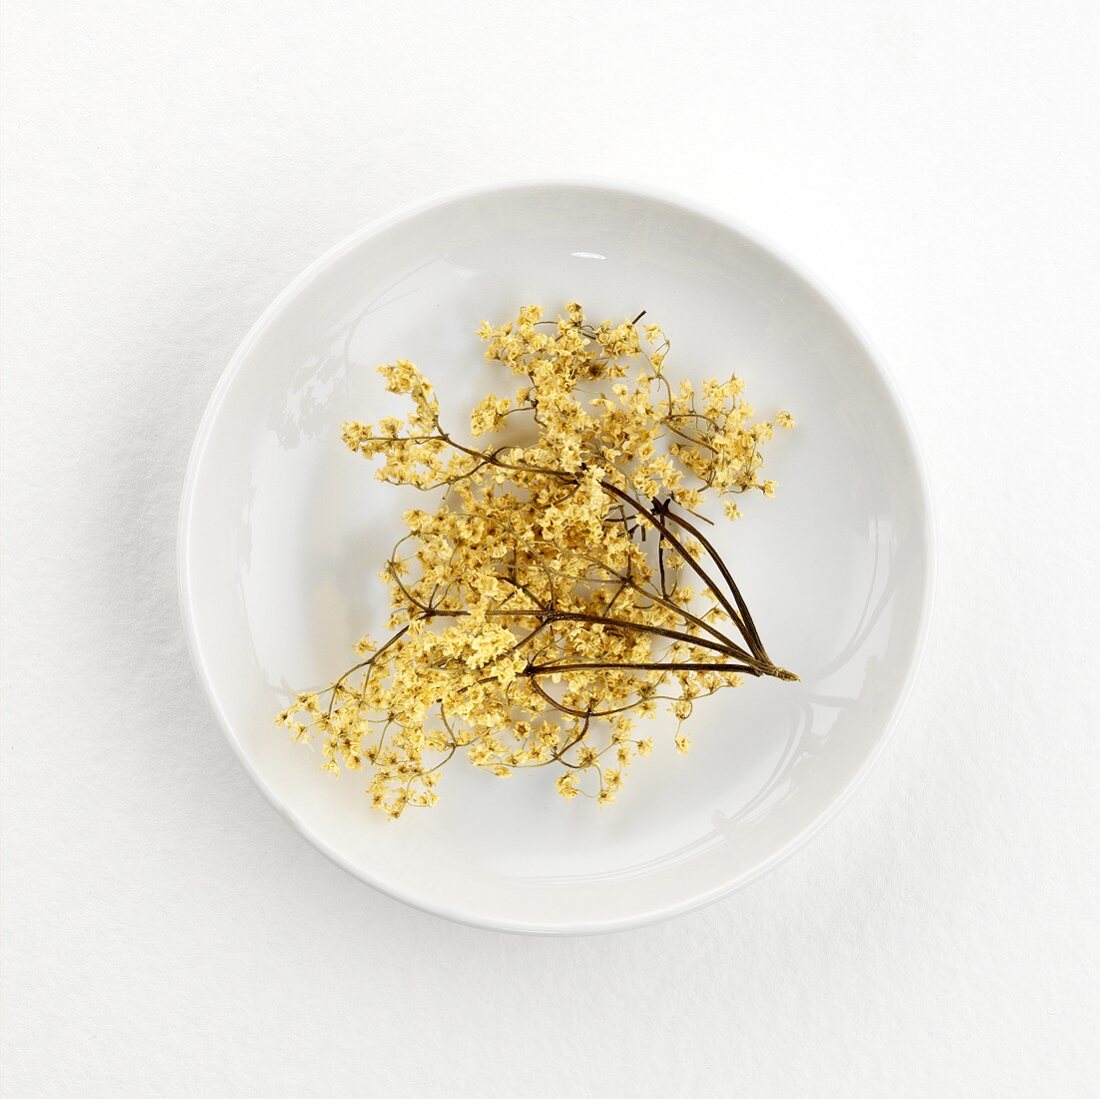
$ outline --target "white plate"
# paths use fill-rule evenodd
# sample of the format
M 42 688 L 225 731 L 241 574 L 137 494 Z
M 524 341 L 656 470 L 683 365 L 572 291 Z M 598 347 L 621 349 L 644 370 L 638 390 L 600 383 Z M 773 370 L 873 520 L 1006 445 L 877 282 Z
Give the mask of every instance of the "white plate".
M 530 183 L 449 195 L 373 225 L 321 258 L 280 296 L 248 334 L 215 391 L 195 443 L 182 504 L 179 553 L 182 605 L 194 663 L 226 734 L 259 787 L 313 844 L 347 870 L 401 900 L 460 921 L 512 930 L 575 933 L 631 926 L 671 916 L 715 899 L 773 866 L 821 826 L 877 756 L 911 681 L 929 615 L 933 550 L 927 489 L 910 427 L 881 365 L 839 308 L 789 259 L 719 214 L 653 192 L 598 183 Z M 775 661 L 800 673 L 800 684 L 752 680 L 697 707 L 691 754 L 675 755 L 668 726 L 656 725 L 657 751 L 635 765 L 615 806 L 559 799 L 545 770 L 522 772 L 505 781 L 456 761 L 444 772 L 440 806 L 389 822 L 370 810 L 360 775 L 323 775 L 316 751 L 293 743 L 271 720 L 291 689 L 320 683 L 349 665 L 355 639 L 383 622 L 385 592 L 376 574 L 417 492 L 378 484 L 371 465 L 342 447 L 338 427 L 345 418 L 377 419 L 388 400 L 374 366 L 405 356 L 435 380 L 444 408 L 466 408 L 493 385 L 473 329 L 482 318 L 505 320 L 524 302 L 559 309 L 574 297 L 595 317 L 624 317 L 645 309 L 673 338 L 668 370 L 696 377 L 736 370 L 759 411 L 790 408 L 799 424 L 770 443 L 764 470 L 780 484 L 774 500 L 754 497 L 720 541 Z

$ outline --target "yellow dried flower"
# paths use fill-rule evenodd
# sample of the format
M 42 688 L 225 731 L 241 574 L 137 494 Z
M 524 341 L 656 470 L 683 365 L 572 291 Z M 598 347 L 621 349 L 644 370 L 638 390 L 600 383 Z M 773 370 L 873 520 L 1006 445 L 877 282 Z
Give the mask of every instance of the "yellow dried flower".
M 556 781 L 556 788 L 559 795 L 567 800 L 576 797 L 579 792 L 576 786 L 571 772 L 564 772 Z
M 580 304 L 570 301 L 556 321 L 544 321 L 541 307 L 524 304 L 513 322 L 479 325 L 486 356 L 519 382 L 512 395 L 489 394 L 472 409 L 469 422 L 472 438 L 495 435 L 513 415 L 530 426 L 534 440 L 523 446 L 463 442 L 444 428 L 432 383 L 407 359 L 379 367 L 387 389 L 409 399 L 408 418 L 386 417 L 374 425 L 350 421 L 340 427 L 345 446 L 369 459 L 380 459 L 379 480 L 444 494 L 435 509 L 410 509 L 403 515 L 408 532 L 380 573 L 391 594 L 390 638 L 379 645 L 366 635 L 355 646 L 361 661 L 321 693 L 302 692 L 275 718 L 298 741 L 320 736 L 325 773 L 368 768 L 370 805 L 396 820 L 408 808 L 435 805 L 441 767 L 462 750 L 472 764 L 505 778 L 519 768 L 557 766 L 557 794 L 614 802 L 631 759 L 650 755 L 654 740 L 634 737 L 634 717 L 652 717 L 663 703 L 681 720 L 690 716 L 697 701 L 748 676 L 796 677 L 771 662 L 730 574 L 700 527 L 700 509 L 713 498 L 729 520 L 741 515 L 733 497 L 752 488 L 773 496 L 775 482 L 758 480 L 763 448 L 776 427 L 794 426 L 788 411 L 757 422 L 738 377 L 672 384 L 664 368 L 670 345 L 660 326 L 632 321 L 589 323 Z M 686 753 L 691 738 L 678 732 L 675 747 Z

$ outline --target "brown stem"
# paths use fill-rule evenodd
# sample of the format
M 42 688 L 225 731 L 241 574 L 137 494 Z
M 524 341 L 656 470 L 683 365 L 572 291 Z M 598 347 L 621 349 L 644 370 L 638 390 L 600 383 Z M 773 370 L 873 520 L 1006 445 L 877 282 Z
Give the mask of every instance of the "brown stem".
M 675 514 L 667 506 L 663 513 L 686 530 L 699 541 L 720 571 L 736 601 L 750 635 L 748 639 L 755 653 L 762 659 L 767 660 L 767 655 L 746 603 L 727 566 L 708 539 L 689 521 Z
M 735 665 L 719 663 L 663 662 L 651 662 L 623 663 L 579 663 L 532 666 L 524 669 L 520 674 L 531 677 L 578 671 L 599 670 L 641 670 L 714 672 L 743 672 L 757 677 L 772 676 L 787 681 L 796 681 L 799 677 L 788 670 L 772 665 Z
M 538 683 L 536 679 L 532 677 L 531 685 L 540 696 L 556 709 L 571 716 L 588 718 L 612 716 L 634 708 L 638 703 L 633 703 L 627 706 L 601 711 L 581 710 L 567 706 L 566 704 L 556 699 L 542 688 Z
M 620 498 L 643 515 L 657 531 L 664 535 L 684 561 L 696 574 L 714 595 L 748 643 L 753 647 L 752 636 L 748 633 L 739 613 L 718 586 L 655 513 L 627 493 L 605 480 L 601 482 L 601 488 Z
M 655 589 L 651 591 L 641 586 L 630 576 L 620 573 L 600 560 L 581 553 L 576 550 L 568 550 L 572 555 L 595 566 L 653 602 L 660 604 L 680 617 L 706 631 L 716 638 L 730 645 L 736 645 L 733 641 L 716 627 L 677 604 L 665 598 Z M 542 566 L 548 575 L 551 571 Z
M 656 634 L 677 641 L 748 659 L 751 655 L 735 645 L 727 643 L 718 643 L 694 635 L 656 626 L 579 612 L 551 612 L 550 618 L 567 621 L 576 621 L 634 630 Z
M 391 637 L 366 660 L 349 669 L 327 689 L 331 694 L 326 716 L 330 718 L 335 701 L 336 690 L 356 671 L 364 667 L 373 667 L 374 661 L 401 638 L 408 630 L 410 626 L 406 625 Z
M 522 641 L 527 640 L 546 626 L 556 621 L 572 621 L 655 634 L 669 639 L 752 661 L 752 654 L 731 643 L 718 643 L 699 636 L 648 624 L 580 612 L 562 612 L 537 609 L 498 609 L 486 612 L 487 616 L 502 617 L 544 617 L 544 621 Z M 427 618 L 468 616 L 470 611 L 430 609 L 423 616 Z

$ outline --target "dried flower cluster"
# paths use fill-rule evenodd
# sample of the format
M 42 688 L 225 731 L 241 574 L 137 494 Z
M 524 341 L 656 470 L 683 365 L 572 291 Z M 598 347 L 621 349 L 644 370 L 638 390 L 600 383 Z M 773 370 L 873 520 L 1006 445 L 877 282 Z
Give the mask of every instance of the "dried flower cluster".
M 406 418 L 343 425 L 344 443 L 367 458 L 383 460 L 376 476 L 387 483 L 441 491 L 437 508 L 406 512 L 407 531 L 381 573 L 393 596 L 388 639 L 379 645 L 366 636 L 357 645 L 361 659 L 322 693 L 303 693 L 276 719 L 301 740 L 320 737 L 328 771 L 369 769 L 371 804 L 397 818 L 407 806 L 433 805 L 442 766 L 458 753 L 502 778 L 523 767 L 554 766 L 560 796 L 615 801 L 627 767 L 653 747 L 636 725 L 666 704 L 679 721 L 676 748 L 686 752 L 691 741 L 682 727 L 699 700 L 750 675 L 797 678 L 771 661 L 734 579 L 701 529 L 700 508 L 708 498 L 720 498 L 726 518 L 737 519 L 736 496 L 751 489 L 772 496 L 773 482 L 760 480 L 761 448 L 776 426 L 793 427 L 789 413 L 755 421 L 739 380 L 671 383 L 664 366 L 670 343 L 656 325 L 587 323 L 580 305 L 572 302 L 556 321 L 543 321 L 539 306 L 525 306 L 513 323 L 480 326 L 486 356 L 519 380 L 510 396 L 487 395 L 471 412 L 470 435 L 481 443 L 462 442 L 444 426 L 432 384 L 407 360 L 380 367 L 389 391 L 407 396 L 413 408 Z M 529 445 L 504 445 L 497 433 L 523 420 L 533 435 Z

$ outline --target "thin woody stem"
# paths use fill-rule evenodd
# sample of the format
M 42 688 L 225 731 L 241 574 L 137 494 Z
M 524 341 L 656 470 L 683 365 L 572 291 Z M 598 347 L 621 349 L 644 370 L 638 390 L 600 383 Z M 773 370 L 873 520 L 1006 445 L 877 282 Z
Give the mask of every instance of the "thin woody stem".
M 727 643 L 719 643 L 691 634 L 665 628 L 608 617 L 577 612 L 551 612 L 550 620 L 576 621 L 653 633 L 673 640 L 739 657 L 748 658 L 749 654 L 737 646 Z
M 575 717 L 586 718 L 611 716 L 634 708 L 638 703 L 614 709 L 600 711 L 582 710 L 571 707 L 553 697 L 538 684 L 537 679 L 531 678 L 531 685 L 536 692 L 553 707 L 561 712 Z M 572 745 L 567 745 L 565 750 Z
M 524 669 L 520 674 L 530 677 L 580 671 L 625 669 L 632 670 L 710 672 L 742 672 L 758 677 L 765 675 L 771 675 L 781 679 L 793 679 L 793 673 L 774 666 L 766 670 L 758 666 L 719 663 L 669 662 L 650 662 L 577 663 L 546 665 L 531 665 Z
M 699 541 L 720 571 L 734 597 L 750 635 L 747 639 L 753 649 L 761 659 L 767 660 L 767 655 L 746 603 L 727 566 L 708 539 L 691 523 L 682 517 L 674 514 L 667 505 L 662 513 L 679 525 Z
M 665 607 L 685 620 L 705 630 L 717 639 L 730 645 L 735 645 L 735 642 L 716 627 L 677 604 L 662 596 L 656 589 L 650 590 L 637 583 L 632 577 L 619 572 L 604 562 L 575 550 L 569 550 L 572 555 L 595 566 L 646 598 Z
M 752 635 L 748 633 L 739 613 L 718 586 L 656 514 L 639 501 L 606 480 L 601 482 L 601 486 L 606 491 L 620 498 L 634 508 L 643 516 L 666 538 L 688 566 L 692 569 L 714 595 L 752 648 Z
M 366 660 L 349 669 L 327 689 L 331 694 L 327 714 L 330 718 L 338 687 L 339 689 L 351 674 L 364 667 L 372 668 L 376 659 L 380 656 L 408 632 L 409 627 L 407 624 L 392 636 Z
M 569 621 L 599 625 L 654 634 L 676 641 L 742 658 L 746 660 L 753 660 L 751 654 L 731 643 L 718 643 L 699 636 L 648 624 L 580 612 L 563 612 L 541 609 L 517 609 L 489 610 L 485 615 L 495 617 L 542 617 L 545 621 L 523 641 L 528 639 L 544 627 L 556 621 Z M 427 618 L 444 617 L 467 617 L 470 612 L 462 610 L 450 610 L 430 609 L 423 616 Z

